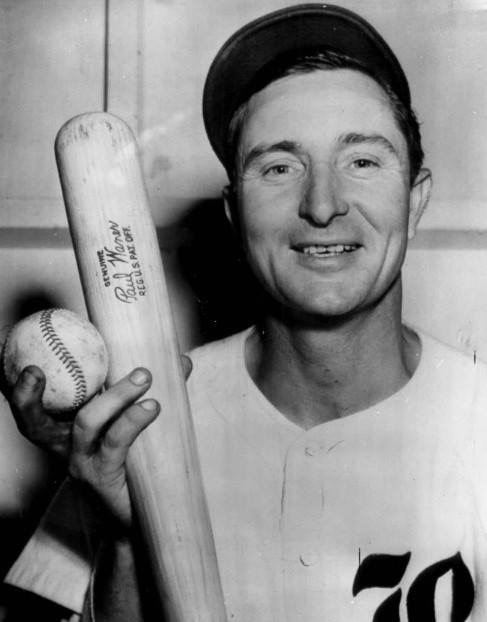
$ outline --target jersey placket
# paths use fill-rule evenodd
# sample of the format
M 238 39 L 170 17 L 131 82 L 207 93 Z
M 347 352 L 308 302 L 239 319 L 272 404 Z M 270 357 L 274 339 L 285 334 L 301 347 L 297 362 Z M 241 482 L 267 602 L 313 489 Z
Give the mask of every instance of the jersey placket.
M 318 433 L 312 430 L 304 435 L 289 448 L 285 465 L 282 502 L 281 533 L 283 564 L 283 577 L 287 620 L 304 621 L 318 620 L 323 614 L 322 603 L 327 583 L 334 569 L 326 567 L 325 560 L 326 545 L 323 541 L 323 528 L 327 513 L 327 501 L 324 490 L 324 471 L 326 463 L 326 448 Z

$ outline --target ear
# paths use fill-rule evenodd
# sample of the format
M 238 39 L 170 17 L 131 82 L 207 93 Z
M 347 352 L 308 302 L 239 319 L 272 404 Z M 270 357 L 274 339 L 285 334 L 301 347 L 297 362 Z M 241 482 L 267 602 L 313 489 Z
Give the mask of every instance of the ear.
M 430 197 L 432 184 L 432 178 L 431 171 L 423 167 L 419 172 L 414 182 L 410 191 L 409 210 L 408 239 L 411 239 L 415 236 L 418 224 L 427 205 Z
M 223 188 L 222 193 L 222 197 L 224 202 L 225 214 L 227 219 L 234 230 L 238 229 L 238 224 L 236 206 L 236 196 L 235 191 L 231 184 L 229 184 Z

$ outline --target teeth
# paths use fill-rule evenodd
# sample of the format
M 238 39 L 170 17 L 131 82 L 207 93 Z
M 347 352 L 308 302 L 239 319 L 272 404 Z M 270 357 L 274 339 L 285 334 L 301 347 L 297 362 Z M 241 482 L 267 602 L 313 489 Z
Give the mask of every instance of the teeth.
M 346 252 L 350 252 L 356 249 L 358 247 L 355 245 L 348 245 L 339 244 L 335 245 L 328 245 L 324 246 L 318 245 L 307 246 L 301 249 L 304 254 L 316 256 L 324 256 L 337 255 Z

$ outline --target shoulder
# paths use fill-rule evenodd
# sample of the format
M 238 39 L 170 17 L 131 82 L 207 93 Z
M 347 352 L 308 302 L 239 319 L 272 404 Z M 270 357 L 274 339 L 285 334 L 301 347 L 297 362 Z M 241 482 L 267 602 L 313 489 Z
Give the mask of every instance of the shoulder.
M 454 440 L 456 444 L 462 443 L 471 430 L 479 406 L 487 397 L 487 365 L 475 355 L 462 352 L 442 342 L 421 330 L 414 329 L 421 341 L 421 356 L 418 366 L 409 382 L 399 394 L 405 403 L 409 412 L 421 413 L 420 420 L 428 423 L 429 429 L 435 434 L 441 432 L 442 438 Z
M 460 431 L 458 441 L 466 438 L 471 439 L 478 435 L 487 440 L 487 364 L 473 352 L 469 353 L 460 351 L 421 331 L 416 331 L 421 338 L 422 348 L 421 362 L 418 368 L 418 379 L 414 386 L 430 410 L 436 412 L 444 426 L 448 421 Z
M 455 387 L 462 383 L 465 390 L 469 385 L 473 391 L 478 382 L 487 382 L 487 364 L 479 358 L 474 350 L 470 353 L 461 351 L 420 330 L 415 330 L 420 338 L 422 346 L 422 357 L 421 364 L 428 375 L 433 375 L 440 380 L 447 381 Z
M 187 353 L 193 364 L 193 370 L 190 378 L 196 378 L 202 375 L 216 374 L 227 367 L 243 360 L 245 341 L 252 328 L 249 328 L 241 332 L 232 335 L 223 339 L 208 343 L 193 349 Z
M 244 364 L 244 350 L 246 338 L 253 328 L 250 328 L 224 339 L 212 342 L 191 350 L 188 355 L 192 362 L 193 368 L 188 381 L 188 391 L 192 402 L 197 396 L 210 393 L 215 390 L 221 391 L 239 378 L 243 374 Z
M 238 333 L 229 336 L 223 339 L 207 343 L 191 350 L 187 354 L 192 361 L 195 368 L 206 365 L 217 366 L 219 360 L 223 357 L 234 356 L 238 355 L 245 342 L 247 335 L 251 332 L 252 327 Z

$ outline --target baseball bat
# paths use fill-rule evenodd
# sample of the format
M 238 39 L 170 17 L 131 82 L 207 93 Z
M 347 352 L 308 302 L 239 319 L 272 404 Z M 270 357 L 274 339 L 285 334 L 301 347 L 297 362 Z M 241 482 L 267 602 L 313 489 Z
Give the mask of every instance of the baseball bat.
M 89 316 L 106 342 L 110 360 L 107 382 L 108 387 L 139 365 L 148 368 L 154 377 L 148 396 L 158 400 L 162 408 L 161 415 L 140 436 L 130 449 L 127 464 L 127 476 L 132 502 L 147 550 L 161 604 L 171 622 L 227 622 L 213 538 L 203 485 L 193 425 L 181 365 L 180 356 L 156 233 L 150 212 L 134 136 L 126 124 L 114 115 L 99 112 L 83 114 L 70 120 L 59 130 L 55 145 L 57 163 L 70 230 Z

